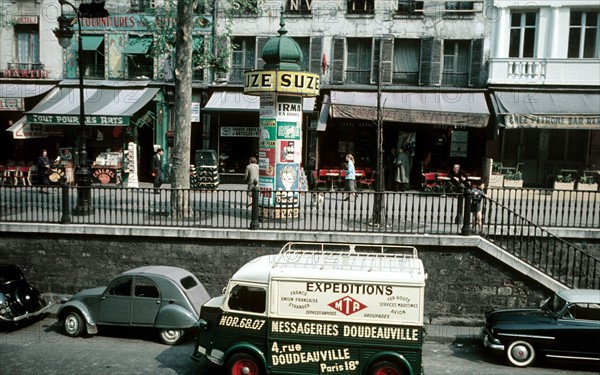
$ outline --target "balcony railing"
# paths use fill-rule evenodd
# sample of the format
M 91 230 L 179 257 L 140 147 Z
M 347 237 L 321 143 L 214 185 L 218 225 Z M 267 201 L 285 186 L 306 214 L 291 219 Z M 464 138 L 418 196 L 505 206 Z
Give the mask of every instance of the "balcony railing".
M 573 85 L 596 86 L 600 85 L 600 75 L 598 69 L 600 65 L 600 59 L 564 59 L 542 58 L 490 58 L 490 76 L 489 83 L 494 84 L 528 84 L 551 85 Z
M 19 62 L 17 63 L 7 63 L 7 69 L 10 70 L 44 70 L 44 64 L 40 63 L 32 63 L 28 62 L 24 63 Z

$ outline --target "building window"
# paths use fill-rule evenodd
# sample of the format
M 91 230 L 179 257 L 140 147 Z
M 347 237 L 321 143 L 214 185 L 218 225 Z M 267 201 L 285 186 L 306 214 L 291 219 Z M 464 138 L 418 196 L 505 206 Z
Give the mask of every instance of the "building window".
M 310 69 L 310 38 L 308 37 L 293 37 L 294 41 L 297 43 L 301 50 L 303 55 L 303 58 L 300 64 L 302 72 L 303 71 L 309 71 Z
M 442 86 L 460 87 L 464 87 L 468 86 L 469 76 L 469 53 L 470 41 L 452 40 L 444 40 L 444 51 L 442 77 Z
M 347 43 L 347 60 L 346 79 L 348 83 L 370 84 L 371 80 L 372 45 L 372 40 L 369 38 L 348 38 Z
M 128 78 L 135 79 L 154 79 L 154 60 L 150 51 L 153 41 L 152 37 L 148 36 L 130 36 L 124 51 L 127 56 Z
M 455 14 L 474 13 L 474 5 L 473 1 L 446 1 L 444 5 L 446 15 L 447 14 Z
M 312 4 L 313 0 L 286 0 L 286 14 L 311 14 L 312 8 Z
M 374 0 L 347 0 L 347 14 L 374 14 Z
M 421 42 L 417 39 L 396 39 L 394 43 L 393 68 L 392 82 L 396 84 L 418 84 L 419 76 Z
M 568 58 L 595 58 L 599 57 L 599 51 L 598 26 L 599 12 L 572 11 L 570 15 L 570 24 L 568 48 Z
M 130 0 L 130 11 L 133 13 L 142 13 L 155 8 L 155 0 Z
M 83 48 L 82 55 L 85 68 L 84 77 L 95 78 L 104 78 L 105 69 L 104 68 L 105 59 L 104 48 L 104 37 L 100 35 L 82 35 Z
M 244 78 L 244 73 L 246 70 L 255 69 L 256 59 L 256 43 L 254 37 L 235 37 L 233 40 L 232 61 L 230 77 L 230 82 L 243 82 Z
M 397 15 L 408 16 L 423 16 L 423 9 L 424 1 L 404 0 L 397 0 L 394 4 L 394 10 Z
M 38 27 L 38 25 L 15 25 L 14 29 L 16 38 L 16 56 L 17 60 L 16 62 L 18 69 L 27 70 L 39 68 L 40 60 L 40 49 L 39 45 L 40 41 Z
M 537 23 L 537 12 L 512 12 L 511 16 L 510 43 L 509 50 L 509 57 L 516 57 L 523 58 L 534 57 L 536 31 Z

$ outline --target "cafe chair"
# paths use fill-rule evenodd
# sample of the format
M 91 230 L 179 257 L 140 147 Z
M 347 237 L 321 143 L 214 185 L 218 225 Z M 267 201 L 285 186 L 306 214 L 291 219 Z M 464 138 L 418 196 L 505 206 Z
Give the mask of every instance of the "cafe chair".
M 423 181 L 422 185 L 423 191 L 428 192 L 435 192 L 439 191 L 439 186 L 437 181 L 437 177 L 436 173 L 432 172 L 425 172 L 427 173 L 422 173 Z
M 318 190 L 319 186 L 319 184 L 323 184 L 327 189 L 327 184 L 328 182 L 327 177 L 328 169 L 320 169 L 317 174 L 315 180 L 315 189 Z
M 364 173 L 364 178 L 363 178 L 358 181 L 361 187 L 362 188 L 366 188 L 372 190 L 374 185 L 376 181 L 375 176 L 375 171 L 371 168 L 365 168 Z
M 16 168 L 15 177 L 15 185 L 31 186 L 32 184 L 31 182 L 30 167 L 20 166 Z

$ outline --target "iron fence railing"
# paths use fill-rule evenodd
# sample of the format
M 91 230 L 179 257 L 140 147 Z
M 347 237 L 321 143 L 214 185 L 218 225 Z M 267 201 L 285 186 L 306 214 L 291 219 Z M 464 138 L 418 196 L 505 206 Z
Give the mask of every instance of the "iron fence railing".
M 141 188 L 91 187 L 92 214 L 77 215 L 79 187 L 49 187 L 49 194 L 41 193 L 38 187 L 26 186 L 2 186 L 0 190 L 0 222 L 14 222 L 177 227 L 314 231 L 398 233 L 409 234 L 472 234 L 476 228 L 470 227 L 470 209 L 470 195 L 417 192 L 384 192 L 362 191 L 347 200 L 344 191 L 290 192 L 278 197 L 280 205 L 277 209 L 268 208 L 258 190 L 253 192 L 253 204 L 248 204 L 249 196 L 245 190 L 189 190 Z M 589 288 L 600 288 L 600 259 L 552 234 L 542 226 L 568 226 L 590 228 L 598 228 L 600 205 L 597 192 L 547 192 L 538 190 L 490 189 L 483 202 L 484 228 L 481 234 L 526 263 L 570 287 Z
M 487 188 L 487 197 L 499 203 L 537 225 L 544 227 L 567 227 L 600 229 L 600 191 L 568 191 L 549 189 L 509 189 Z
M 600 259 L 597 258 L 574 245 L 552 234 L 547 230 L 535 224 L 526 218 L 514 212 L 514 210 L 496 201 L 486 199 L 484 205 L 485 212 L 484 219 L 484 230 L 482 236 L 490 238 L 494 243 L 513 255 L 554 279 L 572 288 L 579 288 L 600 289 Z

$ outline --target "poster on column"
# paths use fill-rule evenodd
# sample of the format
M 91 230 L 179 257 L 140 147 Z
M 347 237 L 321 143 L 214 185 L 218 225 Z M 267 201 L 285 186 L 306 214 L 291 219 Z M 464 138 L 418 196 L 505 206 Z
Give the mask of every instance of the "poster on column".
M 260 93 L 260 117 L 267 116 L 272 117 L 276 115 L 275 106 L 275 93 Z
M 273 198 L 274 177 L 259 176 L 259 206 L 264 207 L 271 207 L 274 205 L 273 200 L 274 196 Z
M 276 166 L 275 195 L 275 206 L 277 207 L 293 205 L 298 205 L 299 173 L 299 163 L 277 163 Z
M 264 119 L 260 118 L 260 132 L 259 137 L 260 135 L 259 143 L 260 141 L 259 148 L 275 148 L 276 132 L 276 120 L 269 118 Z
M 275 148 L 260 148 L 259 151 L 259 175 L 273 178 L 275 173 L 276 155 Z

